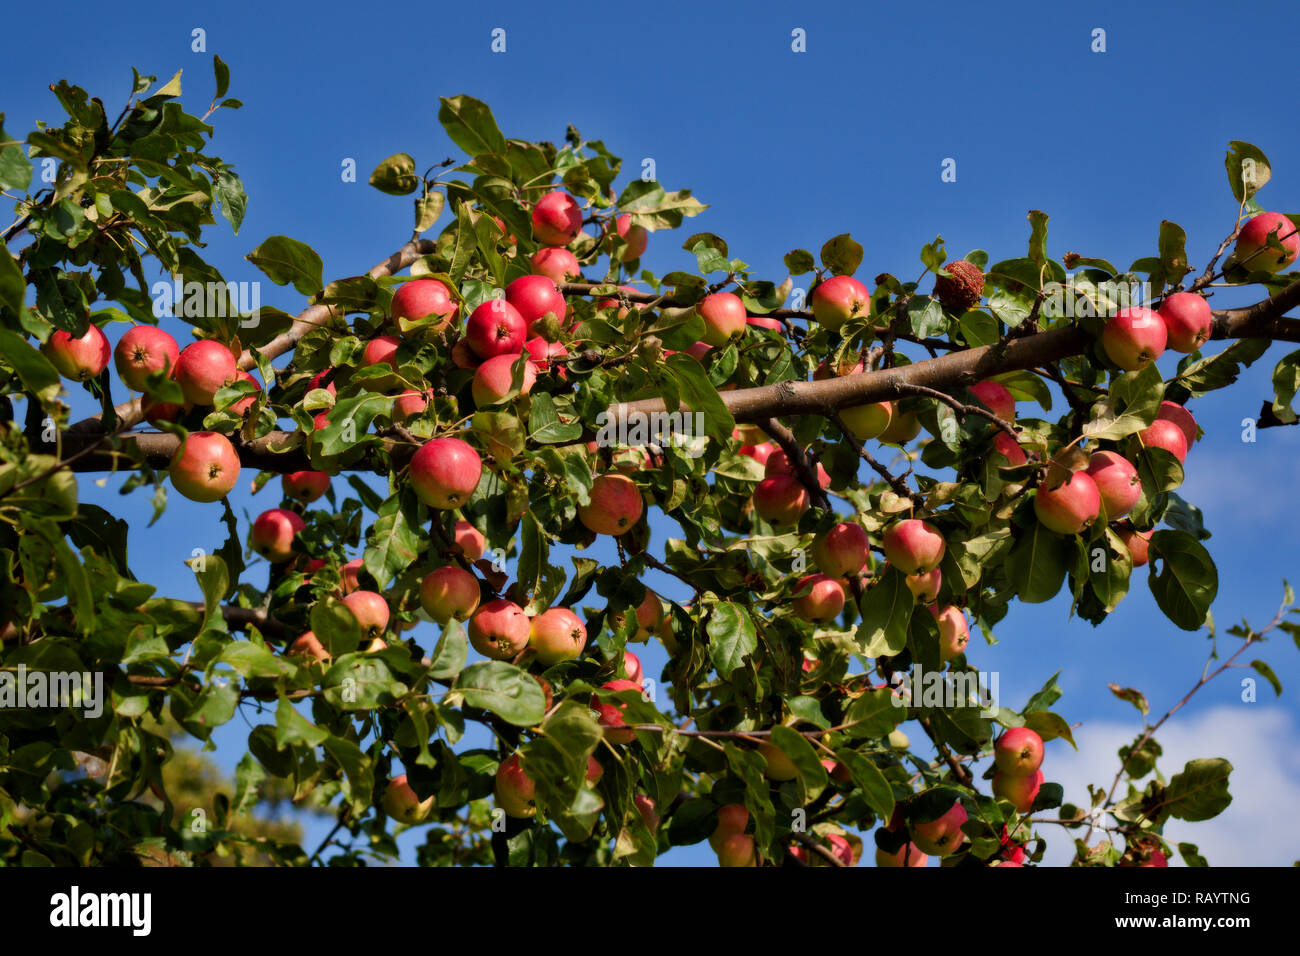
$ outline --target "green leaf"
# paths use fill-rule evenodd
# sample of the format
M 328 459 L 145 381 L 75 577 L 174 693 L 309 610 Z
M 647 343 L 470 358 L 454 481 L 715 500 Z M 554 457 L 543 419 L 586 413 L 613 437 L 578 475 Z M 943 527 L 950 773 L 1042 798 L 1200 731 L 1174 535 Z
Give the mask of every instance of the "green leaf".
M 1275 696 L 1281 697 L 1282 692 L 1282 684 L 1270 666 L 1265 662 L 1261 660 L 1252 660 L 1250 665 L 1255 671 L 1268 680 L 1275 692 Z
M 468 705 L 489 710 L 515 726 L 530 727 L 540 723 L 545 713 L 545 695 L 537 680 L 517 666 L 501 661 L 485 661 L 473 664 L 463 670 L 456 679 L 452 689 L 461 695 Z
M 36 396 L 43 405 L 55 400 L 62 388 L 60 375 L 46 357 L 19 334 L 8 329 L 0 329 L 0 360 L 14 369 L 27 391 Z M 7 252 L 0 251 L 0 257 L 8 259 Z
M 1025 714 L 1024 726 L 1038 733 L 1044 741 L 1059 738 L 1067 740 L 1076 751 L 1078 750 L 1069 725 L 1064 718 L 1059 715 L 1046 710 L 1037 710 Z
M 1049 600 L 1059 592 L 1071 564 L 1075 549 L 1073 538 L 1055 534 L 1036 522 L 1020 536 L 1003 565 L 1019 597 L 1027 603 L 1041 603 Z
M 444 680 L 454 678 L 464 667 L 468 653 L 468 643 L 463 627 L 459 622 L 452 620 L 446 625 L 431 655 L 430 677 Z
M 916 599 L 906 585 L 906 576 L 891 566 L 863 596 L 861 606 L 862 622 L 857 629 L 855 638 L 863 656 L 874 657 L 898 654 L 906 647 L 910 620 Z
M 282 749 L 297 744 L 305 744 L 311 747 L 318 746 L 330 736 L 328 732 L 314 724 L 297 711 L 287 698 L 282 696 L 278 702 L 276 712 L 276 747 Z
M 797 249 L 785 254 L 784 262 L 790 275 L 794 276 L 805 274 L 814 270 L 817 265 L 811 252 L 801 249 Z
M 220 605 L 228 591 L 229 577 L 224 560 L 216 555 L 201 555 L 188 562 L 194 571 L 204 597 L 205 613 L 203 629 L 226 631 L 227 627 L 220 609 Z
M 331 596 L 324 596 L 312 606 L 309 618 L 312 631 L 331 656 L 336 659 L 357 650 L 361 640 L 360 626 L 354 614 L 345 604 Z
M 408 689 L 404 684 L 395 679 L 388 665 L 380 654 L 352 653 L 338 657 L 323 677 L 320 685 L 324 698 L 334 706 L 346 711 L 367 710 L 390 706 Z
M 719 676 L 727 680 L 737 668 L 742 666 L 745 658 L 757 649 L 757 636 L 752 619 L 747 611 L 738 605 L 728 602 L 719 602 L 711 606 L 706 629 L 709 638 L 711 659 Z
M 1233 768 L 1228 760 L 1221 758 L 1203 758 L 1187 762 L 1183 771 L 1173 776 L 1165 790 L 1161 804 L 1162 809 L 1173 817 L 1191 822 L 1198 822 L 1214 818 L 1229 806 L 1232 800 L 1228 787 L 1228 778 Z
M 266 648 L 248 641 L 231 641 L 213 662 L 228 665 L 243 678 L 270 677 L 278 677 L 293 671 L 293 666 Z
M 297 291 L 305 296 L 312 296 L 323 290 L 323 264 L 319 255 L 308 245 L 286 236 L 276 235 L 268 238 L 246 257 L 277 285 L 292 284 Z
M 828 782 L 828 777 L 825 767 L 821 764 L 819 755 L 805 736 L 784 725 L 776 725 L 772 729 L 768 740 L 789 758 L 797 770 L 804 793 L 804 803 L 817 798 L 825 788 Z
M 1225 166 L 1234 198 L 1240 203 L 1250 198 L 1271 179 L 1271 167 L 1267 158 L 1263 152 L 1252 144 L 1236 140 L 1230 141 L 1228 150 L 1225 156 Z
M 1179 852 L 1188 867 L 1208 867 L 1208 862 L 1205 857 L 1201 856 L 1196 845 L 1184 842 L 1180 842 L 1177 846 Z
M 1149 586 L 1161 611 L 1177 626 L 1185 630 L 1194 631 L 1204 626 L 1210 606 L 1217 595 L 1218 581 L 1217 570 L 1207 550 L 1192 536 L 1182 531 L 1161 529 L 1153 534 L 1149 544 L 1150 575 Z M 1157 562 L 1163 565 L 1157 574 Z
M 882 821 L 888 821 L 893 817 L 895 802 L 892 788 L 880 769 L 868 758 L 847 748 L 840 748 L 835 751 L 837 759 L 848 771 L 854 786 L 860 790 L 865 801 Z
M 852 275 L 861 264 L 864 254 L 864 248 L 847 233 L 835 236 L 822 246 L 820 253 L 823 265 L 835 275 Z
M 679 390 L 682 401 L 694 412 L 701 416 L 706 433 L 720 442 L 728 441 L 735 427 L 734 418 L 728 410 L 700 364 L 690 356 L 680 352 L 668 357 L 664 366 L 671 374 Z
M 369 178 L 370 185 L 382 192 L 392 195 L 406 195 L 415 191 L 420 186 L 420 179 L 415 172 L 415 159 L 405 152 L 391 155 L 377 165 Z
M 24 310 L 26 294 L 26 283 L 19 263 L 10 253 L 4 241 L 0 238 L 0 307 L 6 308 L 16 316 L 21 316 Z M 9 330 L 4 330 L 7 336 L 13 336 L 26 345 L 25 341 Z M 6 347 L 1 354 L 8 356 L 9 351 Z
M 471 157 L 483 154 L 501 153 L 505 151 L 506 141 L 497 124 L 489 107 L 481 101 L 466 95 L 452 97 L 440 97 L 441 106 L 437 117 L 451 140 Z
M 380 590 L 385 590 L 396 576 L 414 564 L 429 544 L 429 536 L 417 519 L 417 501 L 414 495 L 409 491 L 391 496 L 381 507 L 367 538 L 367 547 L 363 556 L 363 564 L 376 581 Z
M 1099 440 L 1116 440 L 1138 432 L 1150 425 L 1158 413 L 1164 393 L 1164 385 L 1159 369 L 1152 363 L 1140 371 L 1124 373 L 1115 379 L 1106 398 L 1092 407 L 1092 419 L 1082 429 L 1086 436 Z
M 888 688 L 880 688 L 867 691 L 851 703 L 845 712 L 843 722 L 846 726 L 846 733 L 855 738 L 882 739 L 894 730 L 907 716 L 907 708 L 901 698 Z
M 1185 231 L 1179 225 L 1167 220 L 1163 220 L 1160 227 L 1158 243 L 1162 266 L 1167 282 L 1171 285 L 1177 285 L 1191 268 L 1187 260 Z
M 1113 682 L 1107 686 L 1117 698 L 1128 701 L 1140 711 L 1144 716 L 1149 713 L 1149 704 L 1145 694 L 1133 688 L 1123 688 Z
M 1250 365 L 1264 354 L 1272 343 L 1268 338 L 1252 338 L 1235 341 L 1218 353 L 1195 361 L 1182 368 L 1170 384 L 1178 384 L 1197 394 L 1223 388 L 1236 382 L 1242 370 Z
M 1028 246 L 1028 259 L 1040 267 L 1044 266 L 1048 260 L 1046 245 L 1049 218 L 1047 214 L 1038 210 L 1030 210 L 1027 217 L 1031 225 L 1031 234 Z
M 0 142 L 13 144 L 0 147 L 0 189 L 11 191 L 17 193 L 25 193 L 30 185 L 33 171 L 32 165 L 17 142 L 13 142 L 3 128 L 4 114 L 0 112 Z

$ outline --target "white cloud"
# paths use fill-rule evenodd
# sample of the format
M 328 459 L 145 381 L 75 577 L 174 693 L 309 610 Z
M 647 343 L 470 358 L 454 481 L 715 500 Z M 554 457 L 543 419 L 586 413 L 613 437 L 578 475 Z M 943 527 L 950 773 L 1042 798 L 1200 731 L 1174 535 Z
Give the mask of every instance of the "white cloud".
M 1204 757 L 1226 757 L 1234 766 L 1228 782 L 1233 802 L 1218 818 L 1198 823 L 1170 821 L 1163 832 L 1172 845 L 1182 841 L 1197 845 L 1211 866 L 1289 866 L 1300 857 L 1300 819 L 1294 811 L 1300 804 L 1300 731 L 1294 716 L 1279 707 L 1244 704 L 1216 708 L 1190 718 L 1175 715 L 1155 737 L 1165 752 L 1158 765 L 1169 778 L 1189 760 Z M 1047 779 L 1063 784 L 1067 803 L 1087 801 L 1087 783 L 1109 787 L 1118 768 L 1117 748 L 1133 741 L 1141 727 L 1137 723 L 1087 723 L 1074 733 L 1080 749 L 1077 755 L 1063 742 L 1049 743 Z M 1067 865 L 1073 854 L 1072 832 L 1052 825 L 1038 828 L 1050 843 L 1043 865 Z M 1177 856 L 1170 864 L 1182 865 Z

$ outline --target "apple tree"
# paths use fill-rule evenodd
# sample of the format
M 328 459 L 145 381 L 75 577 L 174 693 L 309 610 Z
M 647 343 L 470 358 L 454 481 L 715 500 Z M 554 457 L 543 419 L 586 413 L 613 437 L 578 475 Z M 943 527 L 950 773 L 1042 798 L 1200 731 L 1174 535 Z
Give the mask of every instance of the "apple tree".
M 1230 803 L 1228 758 L 1217 754 L 1160 771 L 1159 728 L 1140 689 L 1111 687 L 1144 717 L 1108 789 L 1066 796 L 1043 753 L 1067 760 L 1073 727 L 1054 677 L 1026 701 L 994 701 L 966 651 L 987 640 L 1016 605 L 1068 595 L 1071 614 L 1102 627 L 1121 600 L 1152 600 L 1175 627 L 1212 634 L 1212 676 L 1248 664 L 1281 690 L 1254 648 L 1276 629 L 1300 638 L 1290 591 L 1270 624 L 1212 633 L 1217 576 L 1197 507 L 1177 494 L 1201 433 L 1187 405 L 1229 385 L 1276 342 L 1300 342 L 1296 220 L 1258 205 L 1272 170 L 1258 148 L 1234 141 L 1226 165 L 1237 214 L 1199 272 L 1178 225 L 1161 223 L 1149 254 L 1124 269 L 1099 256 L 1048 257 L 1048 215 L 1034 210 L 1023 255 L 950 257 L 940 238 L 921 249 L 919 279 L 870 274 L 850 233 L 786 254 L 786 280 L 762 279 L 713 232 L 667 238 L 707 208 L 688 192 L 625 174 L 619 156 L 570 127 L 561 144 L 507 138 L 482 101 L 444 97 L 437 117 L 462 156 L 428 164 L 401 152 L 377 165 L 369 184 L 413 205 L 412 236 L 366 273 L 330 279 L 310 246 L 285 234 L 267 237 L 246 256 L 297 314 L 250 302 L 203 253 L 217 211 L 238 232 L 248 200 L 234 165 L 206 151 L 228 99 L 229 70 L 214 58 L 216 96 L 200 117 L 182 107 L 180 84 L 138 75 L 120 113 L 66 81 L 50 87 L 67 117 L 18 137 L 0 130 L 0 186 L 18 201 L 0 267 L 0 860 L 28 864 L 249 861 L 346 865 L 397 853 L 397 831 L 421 830 L 420 863 L 648 865 L 669 848 L 708 841 L 723 865 L 855 865 L 868 847 L 878 864 L 1020 865 L 1041 860 L 1048 838 L 1072 840 L 1079 865 L 1163 865 L 1174 850 L 1161 834 L 1169 820 L 1210 820 Z M 125 521 L 83 497 L 89 475 L 165 510 L 170 494 L 207 504 L 206 547 L 190 563 L 201 600 L 159 593 L 127 558 Z M 177 785 L 178 735 L 204 745 L 239 713 L 251 728 L 231 785 L 201 807 Z M 252 826 L 249 810 L 274 797 L 335 818 L 330 838 L 310 855 L 294 833 Z M 1257 427 L 1295 425 L 1300 351 L 1280 356 Z M 641 264 L 647 244 L 672 241 L 694 256 L 696 269 L 656 275 Z M 1259 289 L 1255 305 L 1215 311 L 1205 294 L 1224 285 Z M 244 527 L 225 496 L 249 482 L 266 508 Z M 16 687 L 85 676 L 70 695 L 22 701 Z M 661 641 L 668 665 L 649 674 L 635 649 Z M 158 328 L 163 315 L 193 327 L 187 344 Z M 68 396 L 99 411 L 74 421 Z

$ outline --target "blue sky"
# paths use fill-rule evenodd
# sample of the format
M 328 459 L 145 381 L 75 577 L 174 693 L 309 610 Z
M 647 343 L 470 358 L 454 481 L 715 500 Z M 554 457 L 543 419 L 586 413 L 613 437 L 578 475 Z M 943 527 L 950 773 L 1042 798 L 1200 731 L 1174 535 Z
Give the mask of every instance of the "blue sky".
M 1300 210 L 1300 135 L 1286 113 L 1293 82 L 1295 8 L 1274 7 L 1265 22 L 1206 3 L 1051 5 L 922 5 L 681 3 L 576 5 L 501 3 L 468 11 L 444 6 L 382 11 L 319 3 L 222 4 L 219 14 L 139 2 L 123 17 L 91 13 L 78 43 L 13 44 L 1 104 L 10 134 L 59 117 L 47 85 L 63 77 L 102 97 L 112 115 L 128 90 L 131 66 L 164 79 L 183 67 L 186 105 L 200 114 L 212 92 L 211 54 L 227 61 L 243 110 L 219 112 L 211 151 L 238 166 L 251 201 L 239 236 L 219 222 L 206 254 L 232 281 L 262 278 L 242 257 L 270 234 L 288 234 L 315 247 L 329 277 L 357 274 L 398 248 L 409 230 L 410 203 L 372 190 L 364 181 L 379 159 L 406 150 L 425 166 L 456 153 L 437 123 L 438 96 L 468 93 L 490 103 L 506 136 L 560 141 L 568 124 L 606 143 L 634 175 L 648 156 L 666 189 L 689 188 L 711 208 L 683 228 L 716 232 L 764 278 L 783 279 L 782 254 L 849 230 L 866 248 L 861 277 L 920 274 L 919 248 L 942 233 L 951 256 L 986 248 L 992 261 L 1024 254 L 1030 208 L 1050 213 L 1049 253 L 1102 256 L 1122 265 L 1153 252 L 1161 218 L 1183 225 L 1192 262 L 1199 267 L 1231 227 L 1236 208 L 1222 166 L 1228 140 L 1252 141 L 1273 161 L 1274 180 L 1258 197 L 1267 209 Z M 1102 628 L 1067 619 L 1065 602 L 1016 607 L 997 630 L 998 648 L 972 644 L 976 666 L 1000 672 L 1003 700 L 1016 707 L 1058 667 L 1066 694 L 1056 709 L 1084 725 L 1078 757 L 1059 741 L 1048 746 L 1047 779 L 1103 783 L 1114 775 L 1116 735 L 1138 729 L 1135 711 L 1105 690 L 1108 681 L 1142 688 L 1160 714 L 1196 682 L 1206 651 L 1204 636 L 1178 631 L 1158 613 L 1139 571 L 1129 597 Z M 1263 431 L 1252 445 L 1241 441 L 1241 420 L 1257 413 L 1283 345 L 1276 345 L 1235 387 L 1192 406 L 1208 437 L 1192 450 L 1183 496 L 1203 509 L 1220 575 L 1217 620 L 1264 622 L 1274 613 L 1284 576 L 1300 582 L 1293 490 L 1300 476 L 1300 436 L 1294 428 Z M 1295 696 L 1244 704 L 1234 676 L 1203 690 L 1176 721 L 1198 729 L 1188 743 L 1224 741 L 1238 768 L 1232 790 L 1300 800 L 1299 708 Z M 199 594 L 183 559 L 224 539 L 218 513 L 178 499 L 151 530 L 147 496 L 118 497 L 119 477 L 98 489 L 86 478 L 81 494 L 129 518 L 136 572 L 176 597 Z M 1248 810 L 1240 799 L 1220 823 L 1184 827 L 1179 836 L 1247 863 L 1289 864 L 1300 844 L 1300 823 L 1280 813 L 1268 829 L 1232 831 Z M 658 273 L 693 267 L 695 259 L 662 234 L 653 237 L 644 263 Z M 10 35 L 47 35 L 48 13 L 28 4 L 7 11 Z M 1288 640 L 1261 651 L 1293 693 L 1300 656 Z M 263 302 L 297 313 L 304 304 L 295 292 L 263 283 Z M 231 501 L 251 516 L 275 502 L 249 496 L 245 479 Z M 707 847 L 674 851 L 664 862 L 711 863 Z M 1216 295 L 1215 306 L 1253 300 L 1253 292 Z M 222 739 L 238 747 L 246 729 L 236 719 Z M 339 170 L 354 158 L 359 182 L 343 183 Z M 490 52 L 495 28 L 505 29 L 506 53 Z M 957 182 L 940 181 L 944 160 L 956 160 Z M 790 50 L 795 29 L 805 30 L 807 53 Z M 205 30 L 203 53 L 191 52 L 194 29 Z M 1097 29 L 1105 31 L 1106 53 L 1091 52 Z M 671 582 L 655 581 L 663 594 L 682 598 Z M 656 675 L 662 651 L 647 655 Z

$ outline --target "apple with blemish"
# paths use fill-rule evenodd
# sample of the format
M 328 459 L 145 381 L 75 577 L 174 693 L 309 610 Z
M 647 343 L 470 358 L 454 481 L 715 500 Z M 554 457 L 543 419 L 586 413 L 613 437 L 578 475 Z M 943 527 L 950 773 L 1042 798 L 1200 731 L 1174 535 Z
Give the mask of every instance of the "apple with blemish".
M 1245 260 L 1244 267 L 1251 272 L 1259 271 L 1276 273 L 1294 263 L 1300 250 L 1300 236 L 1293 221 L 1288 217 L 1278 212 L 1263 212 L 1254 216 L 1240 228 L 1233 256 L 1240 262 Z M 1281 244 L 1281 249 L 1269 248 L 1270 235 Z
M 497 599 L 480 606 L 470 619 L 468 634 L 471 646 L 480 654 L 493 660 L 510 660 L 522 652 L 528 645 L 530 637 L 530 620 L 520 606 L 506 599 Z
M 956 658 L 963 653 L 969 642 L 970 636 L 968 624 L 961 609 L 951 605 L 940 609 L 934 604 L 928 607 L 938 626 L 940 637 L 940 661 L 946 663 Z
M 531 365 L 536 374 L 552 373 L 562 381 L 567 380 L 567 371 L 565 363 L 569 356 L 567 348 L 560 342 L 549 342 L 538 335 L 525 342 L 525 349 L 529 356 Z
M 384 597 L 376 592 L 367 590 L 355 590 L 343 597 L 342 602 L 351 612 L 359 625 L 363 640 L 368 641 L 381 636 L 387 628 L 390 617 L 390 609 Z
M 479 359 L 488 359 L 498 355 L 518 355 L 522 350 L 527 334 L 527 324 L 515 306 L 503 299 L 491 298 L 480 304 L 471 314 L 467 321 L 464 340 Z

